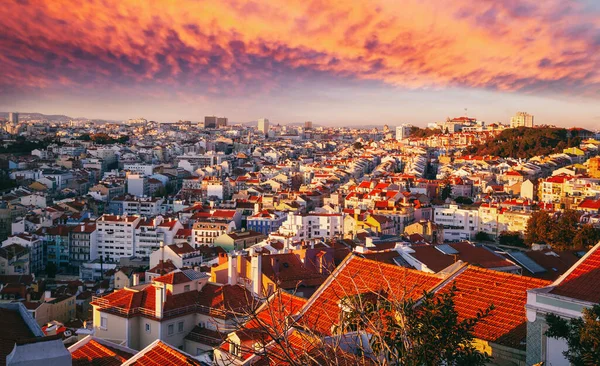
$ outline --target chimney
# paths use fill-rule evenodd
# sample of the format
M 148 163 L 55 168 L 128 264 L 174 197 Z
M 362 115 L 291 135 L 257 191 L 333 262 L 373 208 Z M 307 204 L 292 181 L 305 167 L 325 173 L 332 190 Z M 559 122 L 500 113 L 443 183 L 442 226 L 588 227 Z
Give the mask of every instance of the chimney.
M 221 265 L 227 262 L 228 255 L 225 253 L 219 253 L 218 261 L 218 265 Z
M 251 258 L 251 270 L 252 290 L 255 295 L 259 297 L 262 296 L 262 256 L 259 254 L 254 254 Z
M 368 247 L 374 247 L 375 245 L 373 243 L 373 238 L 371 237 L 366 237 L 365 240 L 365 246 Z
M 139 273 L 134 273 L 132 276 L 132 286 L 138 286 L 139 284 Z
M 230 254 L 226 257 L 228 261 L 228 283 L 229 285 L 233 285 L 237 284 L 238 280 L 237 256 Z
M 52 297 L 51 295 L 51 291 L 48 290 L 44 292 L 44 300 L 45 302 L 49 301 Z
M 161 319 L 162 319 L 163 315 L 163 311 L 164 303 L 166 299 L 166 294 L 164 286 L 164 284 L 160 283 L 154 283 L 155 289 L 155 314 L 156 318 Z

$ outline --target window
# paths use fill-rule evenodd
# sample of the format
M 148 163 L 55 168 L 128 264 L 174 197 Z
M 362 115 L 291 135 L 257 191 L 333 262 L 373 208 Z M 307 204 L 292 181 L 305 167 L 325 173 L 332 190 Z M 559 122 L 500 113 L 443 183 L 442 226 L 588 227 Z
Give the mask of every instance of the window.
M 168 335 L 173 335 L 174 333 L 174 324 L 169 324 L 168 327 Z
M 196 353 L 197 356 L 202 354 L 203 352 L 204 351 L 200 348 L 197 348 Z
M 184 324 L 183 322 L 179 322 L 178 325 L 178 332 L 181 333 L 183 332 L 184 328 Z
M 184 292 L 189 292 L 190 290 L 190 285 L 185 285 L 184 288 Z
M 148 334 L 149 333 L 151 332 L 151 328 L 149 323 L 146 323 L 145 326 L 145 330 Z
M 101 316 L 100 327 L 104 329 L 108 328 L 107 327 L 107 317 L 105 316 Z

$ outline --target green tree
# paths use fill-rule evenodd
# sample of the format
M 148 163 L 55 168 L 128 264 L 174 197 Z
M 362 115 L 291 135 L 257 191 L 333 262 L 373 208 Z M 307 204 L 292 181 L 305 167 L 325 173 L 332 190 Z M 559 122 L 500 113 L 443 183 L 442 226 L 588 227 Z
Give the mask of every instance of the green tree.
M 550 244 L 554 247 L 562 249 L 572 248 L 574 244 L 573 240 L 577 234 L 579 227 L 578 228 L 580 214 L 574 210 L 565 210 L 560 216 L 556 224 L 552 225 L 550 231 L 551 239 Z
M 446 200 L 447 198 L 451 197 L 452 191 L 452 187 L 450 183 L 449 182 L 445 182 L 441 190 L 440 195 L 440 196 L 442 200 Z
M 600 230 L 596 229 L 593 225 L 586 224 L 579 227 L 573 239 L 573 249 L 586 249 L 600 241 Z
M 528 220 L 527 228 L 525 232 L 525 242 L 530 245 L 536 243 L 545 243 L 550 242 L 551 238 L 551 231 L 553 226 L 551 218 L 547 211 L 535 211 Z
M 49 262 L 46 264 L 45 271 L 46 275 L 50 278 L 55 278 L 57 271 L 57 267 L 53 262 Z
M 491 241 L 491 240 L 490 236 L 486 233 L 482 231 L 481 231 L 476 234 L 475 239 L 478 241 Z
M 363 144 L 360 142 L 358 141 L 353 144 L 354 149 L 358 150 L 363 148 Z
M 472 343 L 474 337 L 473 333 L 475 326 L 493 310 L 493 306 L 480 310 L 474 318 L 459 320 L 454 301 L 457 289 L 454 285 L 447 294 L 425 293 L 419 304 L 411 299 L 397 302 L 389 300 L 385 293 L 360 295 L 360 300 L 355 297 L 342 299 L 344 306 L 352 311 L 347 312 L 343 324 L 347 324 L 344 331 L 368 330 L 371 335 L 370 347 L 375 353 L 376 359 L 387 360 L 382 364 L 413 365 L 485 365 L 490 359 L 488 355 L 477 350 Z
M 590 308 L 583 309 L 581 318 L 576 318 L 567 320 L 553 314 L 547 314 L 546 320 L 549 327 L 546 334 L 549 337 L 567 340 L 568 349 L 562 353 L 573 366 L 585 366 L 598 365 L 600 361 L 600 305 L 597 304 Z
M 500 233 L 499 237 L 498 238 L 499 244 L 504 245 L 523 247 L 525 246 L 525 243 L 518 232 L 505 232 L 507 231 Z

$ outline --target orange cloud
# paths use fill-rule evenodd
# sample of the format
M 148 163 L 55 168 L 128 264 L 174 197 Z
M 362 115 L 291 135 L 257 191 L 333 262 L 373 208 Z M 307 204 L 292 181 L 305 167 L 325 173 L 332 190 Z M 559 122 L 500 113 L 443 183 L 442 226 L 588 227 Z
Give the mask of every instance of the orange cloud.
M 42 89 L 53 87 L 110 87 L 133 85 L 163 86 L 178 85 L 201 93 L 242 92 L 252 88 L 266 88 L 300 78 L 321 78 L 325 77 L 373 80 L 408 88 L 437 88 L 459 86 L 515 91 L 543 92 L 547 91 L 597 95 L 600 83 L 600 20 L 596 11 L 585 8 L 585 3 L 575 1 L 409 0 L 400 2 L 390 0 L 353 2 L 318 0 L 309 1 L 289 0 L 279 2 L 234 0 L 216 1 L 180 0 L 176 1 L 92 0 L 82 2 L 59 0 L 4 1 L 0 13 L 4 23 L 0 43 L 0 67 L 3 71 L 0 93 L 9 93 L 11 88 Z

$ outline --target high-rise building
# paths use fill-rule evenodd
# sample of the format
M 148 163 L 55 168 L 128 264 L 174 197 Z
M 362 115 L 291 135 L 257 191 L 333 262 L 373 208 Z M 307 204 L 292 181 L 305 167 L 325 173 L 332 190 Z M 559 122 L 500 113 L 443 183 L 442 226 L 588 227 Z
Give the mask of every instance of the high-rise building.
M 217 117 L 215 116 L 205 116 L 204 121 L 204 128 L 216 128 L 217 126 Z
M 511 118 L 510 126 L 511 128 L 522 127 L 527 127 L 532 128 L 534 125 L 534 116 L 529 114 L 525 112 L 518 112 L 515 116 Z
M 262 118 L 258 120 L 258 130 L 264 134 L 264 135 L 268 135 L 269 129 L 269 120 L 265 118 Z
M 312 121 L 306 121 L 304 124 L 304 128 L 307 130 L 309 130 L 313 128 L 313 124 Z
M 224 117 L 218 117 L 217 120 L 217 128 L 222 128 L 226 127 L 228 122 L 228 118 Z
M 18 124 L 19 120 L 19 114 L 16 112 L 10 112 L 9 111 L 8 122 L 14 124 Z
M 396 140 L 400 141 L 401 140 L 408 137 L 410 135 L 411 129 L 413 126 L 409 124 L 404 124 L 396 127 Z

